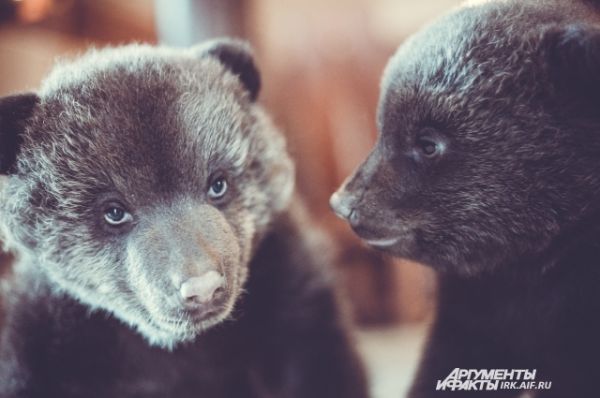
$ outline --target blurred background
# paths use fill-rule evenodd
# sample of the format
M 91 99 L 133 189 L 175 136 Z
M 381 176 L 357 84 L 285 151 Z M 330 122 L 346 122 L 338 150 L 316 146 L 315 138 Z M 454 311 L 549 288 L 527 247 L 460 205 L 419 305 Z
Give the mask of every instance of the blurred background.
M 213 37 L 226 35 L 246 38 L 254 46 L 263 78 L 262 102 L 287 136 L 290 150 L 297 163 L 298 189 L 316 220 L 333 236 L 339 247 L 337 259 L 341 285 L 347 295 L 354 318 L 359 327 L 358 342 L 368 364 L 375 398 L 402 397 L 411 380 L 431 316 L 435 294 L 435 281 L 431 272 L 421 265 L 384 257 L 361 244 L 348 227 L 329 211 L 328 199 L 343 180 L 367 155 L 376 137 L 375 114 L 381 75 L 388 58 L 405 38 L 433 18 L 458 4 L 460 0 L 440 0 L 421 2 L 406 0 L 6 0 L 0 0 L 0 96 L 35 89 L 57 58 L 74 56 L 91 46 L 116 45 L 134 41 L 186 46 Z M 0 273 L 9 271 L 10 255 L 0 254 Z

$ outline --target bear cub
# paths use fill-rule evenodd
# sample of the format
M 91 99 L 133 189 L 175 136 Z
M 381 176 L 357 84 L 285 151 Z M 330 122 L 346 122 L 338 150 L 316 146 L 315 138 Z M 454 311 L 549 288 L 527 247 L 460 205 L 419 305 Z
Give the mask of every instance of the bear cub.
M 505 0 L 471 2 L 447 15 L 407 40 L 389 62 L 383 78 L 378 113 L 379 138 L 371 154 L 331 199 L 332 206 L 369 245 L 397 256 L 412 259 L 435 268 L 439 277 L 436 317 L 410 398 L 475 396 L 587 398 L 600 396 L 597 379 L 600 364 L 600 2 L 581 0 Z M 492 369 L 509 370 L 505 379 L 501 370 L 494 380 L 517 383 L 507 386 L 488 385 L 480 375 Z M 535 379 L 524 379 L 524 373 L 511 371 L 536 370 Z
M 6 247 L 19 256 L 10 280 L 3 284 L 0 344 L 0 398 L 13 397 L 358 397 L 366 397 L 365 378 L 338 303 L 327 261 L 311 235 L 299 202 L 293 199 L 294 171 L 282 137 L 256 102 L 261 80 L 248 45 L 224 38 L 183 50 L 136 45 L 90 51 L 79 59 L 56 66 L 37 93 L 14 95 L 0 99 L 0 172 L 4 175 L 0 199 L 0 230 Z

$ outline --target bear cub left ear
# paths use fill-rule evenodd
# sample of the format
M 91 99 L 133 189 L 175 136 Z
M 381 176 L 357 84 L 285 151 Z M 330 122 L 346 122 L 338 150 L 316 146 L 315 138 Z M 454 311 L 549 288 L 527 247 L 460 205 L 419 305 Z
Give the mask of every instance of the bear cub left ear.
M 240 81 L 249 93 L 250 98 L 253 102 L 257 99 L 261 86 L 260 74 L 255 64 L 252 50 L 249 44 L 240 40 L 223 38 L 217 39 L 201 44 L 192 50 L 202 55 L 207 54 L 216 58 L 232 73 L 238 77 Z
M 32 115 L 33 111 L 39 102 L 39 97 L 33 93 L 24 93 L 0 98 L 0 174 L 6 174 L 10 173 L 16 163 L 16 159 L 22 142 L 22 134 L 24 130 L 26 120 Z
M 600 28 L 593 25 L 579 23 L 557 28 L 553 28 L 546 33 L 543 39 L 543 48 L 546 54 L 546 60 L 551 78 L 562 93 L 567 94 L 588 106 L 593 107 L 597 112 L 597 107 L 600 103 Z

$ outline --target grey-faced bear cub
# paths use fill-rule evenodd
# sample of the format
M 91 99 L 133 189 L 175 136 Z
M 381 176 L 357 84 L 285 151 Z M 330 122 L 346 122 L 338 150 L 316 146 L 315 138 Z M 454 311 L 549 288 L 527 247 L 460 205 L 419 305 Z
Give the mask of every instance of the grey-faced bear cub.
M 332 206 L 369 244 L 392 254 L 420 261 L 438 270 L 439 286 L 437 314 L 411 397 L 480 396 L 516 397 L 527 392 L 527 397 L 587 398 L 599 397 L 600 351 L 600 2 L 585 0 L 506 0 L 473 2 L 445 16 L 408 40 L 391 60 L 384 75 L 378 113 L 379 138 L 372 153 L 332 199 Z M 471 381 L 483 380 L 473 375 L 485 369 L 536 369 L 534 389 L 516 374 L 503 380 L 517 383 L 490 392 L 483 382 L 484 391 L 466 391 L 453 382 L 455 391 L 436 389 L 456 368 L 473 371 Z M 469 389 L 468 377 L 454 379 Z
M 136 45 L 90 52 L 76 61 L 56 67 L 37 93 L 5 97 L 0 102 L 0 170 L 6 177 L 0 200 L 0 217 L 4 243 L 18 254 L 18 262 L 2 296 L 3 314 L 0 345 L 0 397 L 11 397 L 365 397 L 365 380 L 339 309 L 326 262 L 305 230 L 310 228 L 292 197 L 294 171 L 282 137 L 255 101 L 261 84 L 249 47 L 236 41 L 219 39 L 184 51 Z

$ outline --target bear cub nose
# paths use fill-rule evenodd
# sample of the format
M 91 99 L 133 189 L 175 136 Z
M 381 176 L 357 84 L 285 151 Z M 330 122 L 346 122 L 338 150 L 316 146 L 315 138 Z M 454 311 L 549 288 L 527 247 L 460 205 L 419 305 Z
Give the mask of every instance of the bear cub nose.
M 181 284 L 180 290 L 180 294 L 186 303 L 194 303 L 207 304 L 212 300 L 217 290 L 223 286 L 224 278 L 218 271 L 211 270 L 201 276 L 189 278 Z
M 331 196 L 330 201 L 330 206 L 336 215 L 341 218 L 349 222 L 353 226 L 357 226 L 359 223 L 358 211 L 353 207 L 353 198 L 341 189 Z
M 330 199 L 330 206 L 335 213 L 337 215 L 341 218 L 346 219 L 351 215 L 352 209 L 346 195 L 342 192 L 338 191 L 333 194 Z

